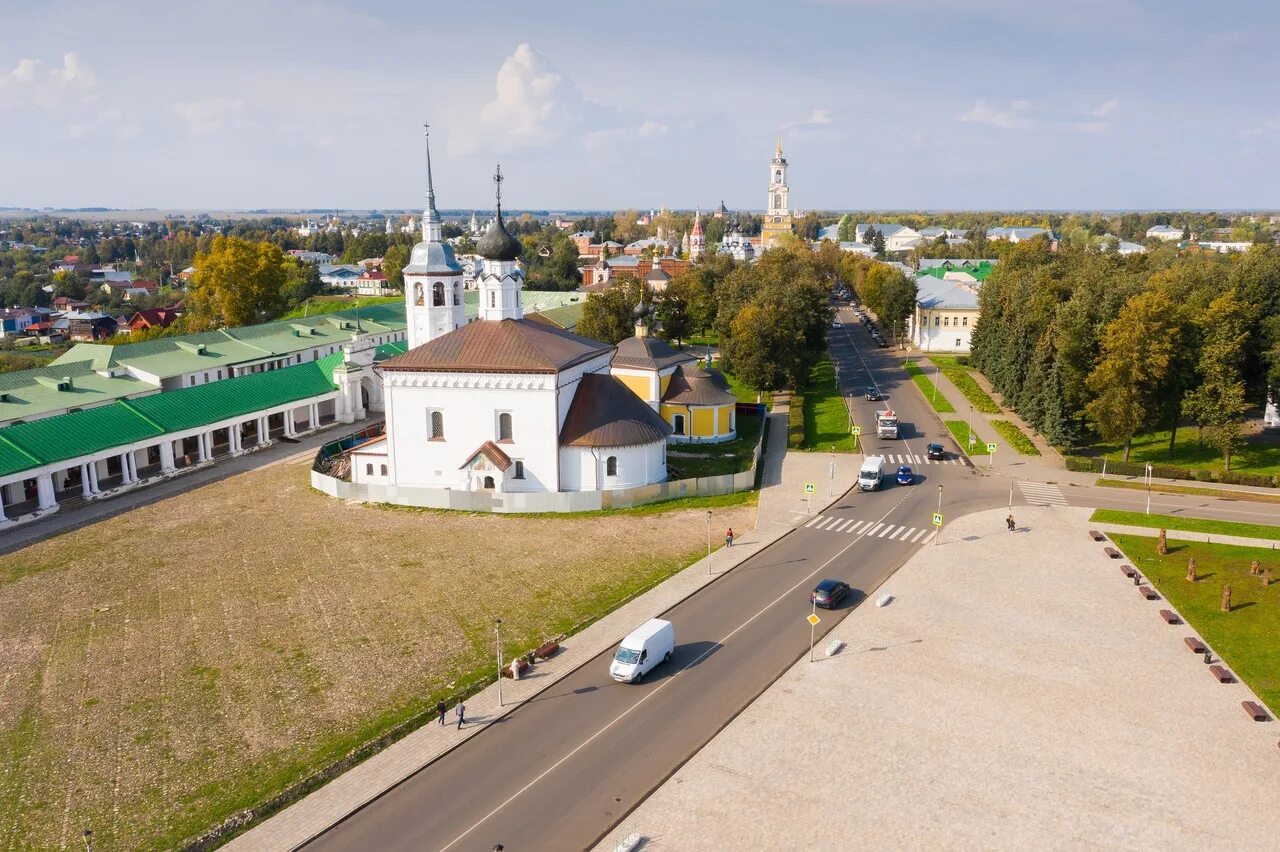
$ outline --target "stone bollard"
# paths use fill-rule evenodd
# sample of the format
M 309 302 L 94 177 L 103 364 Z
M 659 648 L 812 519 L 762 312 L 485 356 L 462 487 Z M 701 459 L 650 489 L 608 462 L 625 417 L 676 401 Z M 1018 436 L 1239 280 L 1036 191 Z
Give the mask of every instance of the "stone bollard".
M 1271 584 L 1272 580 L 1272 576 L 1271 569 L 1267 567 L 1262 573 L 1261 577 L 1263 586 L 1267 587 Z
M 1259 561 L 1255 559 L 1251 562 L 1250 569 L 1250 575 L 1257 575 L 1261 574 L 1261 569 Z
M 1166 533 L 1165 529 L 1160 529 L 1158 535 L 1156 548 L 1159 555 L 1166 555 L 1168 552 L 1166 538 Z
M 1197 582 L 1198 579 L 1197 574 L 1197 566 L 1194 557 L 1193 557 L 1188 560 L 1187 574 L 1186 579 L 1191 582 Z
M 1222 590 L 1221 611 L 1228 614 L 1231 610 L 1231 589 L 1230 585 L 1224 585 Z

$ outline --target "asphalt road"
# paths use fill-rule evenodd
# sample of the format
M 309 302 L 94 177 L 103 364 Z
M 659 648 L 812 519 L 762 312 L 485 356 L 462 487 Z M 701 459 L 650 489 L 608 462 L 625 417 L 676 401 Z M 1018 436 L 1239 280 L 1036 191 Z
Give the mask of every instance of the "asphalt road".
M 678 649 L 670 663 L 655 670 L 641 685 L 616 684 L 607 674 L 613 648 L 311 842 L 308 847 L 320 850 L 491 850 L 498 842 L 510 850 L 570 850 L 590 847 L 810 648 L 808 591 L 822 578 L 843 579 L 859 591 L 834 612 L 819 611 L 818 644 L 846 613 L 872 592 L 926 540 L 896 539 L 878 534 L 889 525 L 925 528 L 937 504 L 937 486 L 950 482 L 959 502 L 943 503 L 951 512 L 1001 505 L 1004 485 L 976 475 L 966 464 L 927 466 L 920 484 L 844 495 L 824 515 L 886 524 L 859 535 L 800 527 L 663 615 L 675 624 Z M 834 329 L 832 351 L 851 390 L 868 369 L 889 390 L 904 377 L 894 360 Z M 917 396 L 893 402 L 906 423 L 905 440 L 884 443 L 899 453 L 923 453 L 924 438 L 942 427 L 922 418 Z

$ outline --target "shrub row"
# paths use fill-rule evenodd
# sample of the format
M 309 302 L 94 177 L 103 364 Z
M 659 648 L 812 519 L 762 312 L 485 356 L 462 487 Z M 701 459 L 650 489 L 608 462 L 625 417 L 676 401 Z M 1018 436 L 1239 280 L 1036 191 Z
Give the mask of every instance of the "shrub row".
M 793 449 L 804 449 L 806 439 L 804 409 L 804 395 L 799 393 L 792 393 L 790 401 L 788 428 L 788 448 Z
M 1164 464 L 1152 464 L 1152 476 L 1158 478 L 1187 480 L 1259 487 L 1280 487 L 1280 478 L 1265 474 L 1231 471 L 1218 472 L 1205 469 L 1190 469 Z M 1078 472 L 1102 472 L 1104 459 L 1075 456 L 1065 456 L 1067 469 Z M 1107 472 L 1123 476 L 1145 476 L 1145 463 L 1107 460 L 1105 468 Z

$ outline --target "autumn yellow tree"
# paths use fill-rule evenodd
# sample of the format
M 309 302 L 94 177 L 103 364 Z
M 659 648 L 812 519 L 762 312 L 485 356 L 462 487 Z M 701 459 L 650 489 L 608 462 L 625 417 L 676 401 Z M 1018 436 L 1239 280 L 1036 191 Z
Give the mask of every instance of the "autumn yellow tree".
M 269 320 L 279 316 L 285 306 L 284 286 L 286 282 L 285 260 L 282 250 L 274 244 L 220 235 L 214 238 L 208 251 L 196 254 L 188 306 L 196 325 L 235 327 Z

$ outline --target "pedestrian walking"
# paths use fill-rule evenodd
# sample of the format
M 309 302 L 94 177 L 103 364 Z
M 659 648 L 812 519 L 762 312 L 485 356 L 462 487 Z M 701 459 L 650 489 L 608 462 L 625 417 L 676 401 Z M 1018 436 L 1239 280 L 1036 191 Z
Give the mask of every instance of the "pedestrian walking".
M 447 706 L 443 700 L 437 702 L 436 709 L 438 716 L 438 723 L 440 726 L 444 726 L 445 722 Z
M 732 547 L 734 538 L 734 531 L 730 527 L 725 534 L 725 541 L 727 547 Z
M 457 729 L 460 730 L 464 723 L 465 719 L 465 705 L 461 701 L 456 707 L 455 711 L 457 719 Z
M 1008 531 L 1011 532 L 1015 531 L 1016 524 L 1013 515 L 1009 514 L 1006 520 Z

